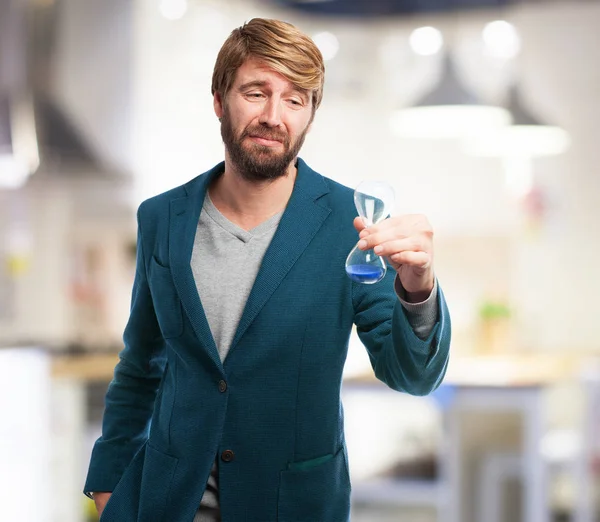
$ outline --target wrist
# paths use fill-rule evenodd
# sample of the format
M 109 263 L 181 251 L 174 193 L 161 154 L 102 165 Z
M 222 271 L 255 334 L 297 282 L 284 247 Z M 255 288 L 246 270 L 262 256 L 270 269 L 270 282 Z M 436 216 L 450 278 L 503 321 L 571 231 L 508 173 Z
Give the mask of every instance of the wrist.
M 432 277 L 429 283 L 423 287 L 415 289 L 408 289 L 404 287 L 404 298 L 406 302 L 411 303 L 421 303 L 425 301 L 430 297 L 432 292 L 435 287 L 435 279 L 436 278 Z
M 405 300 L 410 303 L 419 303 L 423 302 L 427 300 L 431 294 L 432 289 L 433 291 L 433 285 L 429 290 L 425 290 L 413 292 L 405 291 Z

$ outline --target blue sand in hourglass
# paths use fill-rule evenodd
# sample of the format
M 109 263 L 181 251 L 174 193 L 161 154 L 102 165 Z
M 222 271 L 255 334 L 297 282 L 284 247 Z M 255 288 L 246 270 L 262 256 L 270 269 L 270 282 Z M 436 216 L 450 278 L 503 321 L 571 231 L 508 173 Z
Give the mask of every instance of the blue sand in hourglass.
M 350 279 L 359 283 L 373 283 L 379 281 L 383 277 L 385 270 L 377 266 L 366 264 L 359 265 L 352 265 L 346 266 L 346 272 Z

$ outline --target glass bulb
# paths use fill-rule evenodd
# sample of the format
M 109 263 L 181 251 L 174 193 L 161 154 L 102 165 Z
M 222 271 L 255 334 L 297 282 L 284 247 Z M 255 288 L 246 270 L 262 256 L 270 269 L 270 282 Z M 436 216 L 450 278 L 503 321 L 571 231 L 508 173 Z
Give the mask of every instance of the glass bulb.
M 388 217 L 394 204 L 394 190 L 388 183 L 376 181 L 365 181 L 358 186 L 354 193 L 354 200 L 357 211 L 364 223 L 368 227 L 381 221 Z M 373 284 L 383 279 L 387 271 L 384 259 L 376 254 L 373 249 L 362 251 L 356 244 L 346 259 L 346 272 L 349 278 L 356 282 L 366 284 Z

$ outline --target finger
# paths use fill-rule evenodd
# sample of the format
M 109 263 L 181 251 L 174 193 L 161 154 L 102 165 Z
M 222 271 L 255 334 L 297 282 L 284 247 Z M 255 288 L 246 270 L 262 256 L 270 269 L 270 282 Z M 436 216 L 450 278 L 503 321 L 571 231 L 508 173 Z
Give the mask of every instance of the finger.
M 363 220 L 360 216 L 358 216 L 354 219 L 353 224 L 355 228 L 359 233 L 367 228 Z
M 370 236 L 367 240 L 366 238 L 367 243 L 372 245 L 371 248 L 373 248 L 376 254 L 382 256 L 390 256 L 405 251 L 428 251 L 431 249 L 426 247 L 426 245 L 421 243 L 417 237 L 398 238 L 393 235 L 389 240 L 381 242 L 374 241 Z
M 396 241 L 405 241 L 407 238 L 400 236 L 400 238 L 393 229 L 376 232 L 369 227 L 368 232 L 364 231 L 360 234 L 359 248 L 364 249 L 362 250 L 372 249 L 382 245 Z M 387 250 L 383 253 L 388 252 L 394 253 L 397 251 L 391 250 Z M 404 249 L 408 249 L 412 247 L 408 243 Z
M 368 227 L 368 234 L 364 233 L 362 234 L 372 236 L 370 240 L 382 243 L 393 238 L 400 238 L 414 236 L 421 236 L 433 238 L 433 231 L 431 226 L 425 217 L 420 215 L 406 215 L 390 217 L 378 223 Z M 369 248 L 373 248 L 375 243 L 371 243 Z
M 396 238 L 403 237 L 407 237 L 412 229 L 406 229 L 406 235 L 402 235 L 402 230 L 407 227 L 400 227 L 401 222 L 398 221 L 398 218 L 388 218 L 378 223 L 370 225 L 359 234 L 360 239 L 370 236 L 369 244 L 368 248 L 373 248 L 374 245 Z
M 427 252 L 419 251 L 421 252 L 413 251 L 403 251 L 389 256 L 392 261 L 397 264 L 415 266 L 421 268 L 428 268 L 431 264 L 432 255 Z
M 374 234 L 380 233 L 381 229 L 382 229 L 381 224 L 376 225 L 374 224 L 369 224 L 371 225 L 366 224 L 364 229 L 360 232 L 359 236 L 361 239 L 365 238 Z M 385 226 L 384 229 L 385 231 Z

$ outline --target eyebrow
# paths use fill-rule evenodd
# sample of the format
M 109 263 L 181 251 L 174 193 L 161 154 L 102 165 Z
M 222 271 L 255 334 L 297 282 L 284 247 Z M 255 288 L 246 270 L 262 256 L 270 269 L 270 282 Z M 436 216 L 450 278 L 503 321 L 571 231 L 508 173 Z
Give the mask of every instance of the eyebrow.
M 263 80 L 254 80 L 243 84 L 239 86 L 238 91 L 242 91 L 253 88 L 263 88 L 268 86 L 268 82 Z M 309 94 L 308 90 L 294 87 L 292 91 L 297 93 L 307 99 L 309 98 Z
M 259 87 L 265 87 L 268 83 L 265 81 L 258 80 L 254 80 L 243 84 L 239 87 L 239 90 L 242 91 L 250 88 Z

